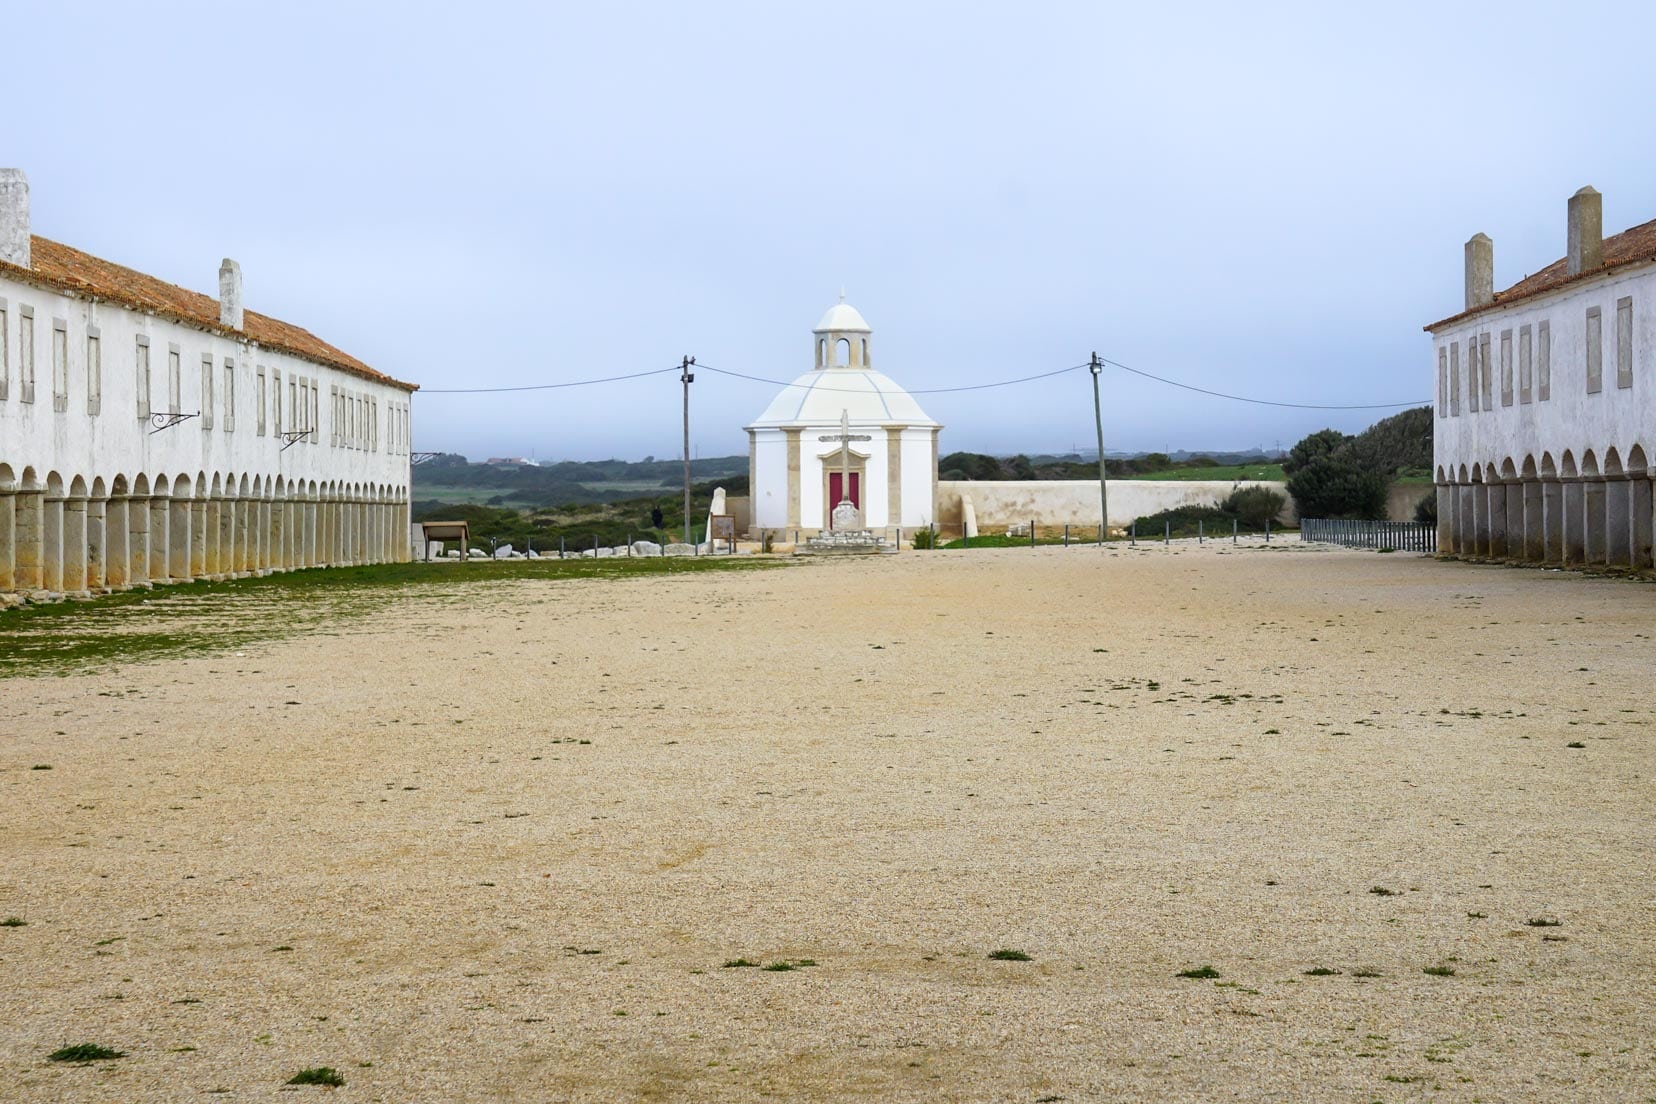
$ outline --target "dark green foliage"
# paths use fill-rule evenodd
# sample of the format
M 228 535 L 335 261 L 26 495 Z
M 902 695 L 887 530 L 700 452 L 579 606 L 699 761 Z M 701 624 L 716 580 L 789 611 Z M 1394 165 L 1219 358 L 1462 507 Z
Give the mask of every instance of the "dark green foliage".
M 1436 526 L 1438 518 L 1437 509 L 1437 498 L 1435 490 L 1429 490 L 1417 503 L 1414 510 L 1414 520 L 1421 525 Z
M 285 1083 L 291 1085 L 321 1085 L 331 1087 L 342 1087 L 346 1082 L 342 1075 L 336 1070 L 330 1067 L 318 1067 L 301 1070 Z
M 87 1062 L 123 1058 L 125 1053 L 97 1044 L 83 1043 L 62 1048 L 48 1055 L 48 1060 L 56 1062 Z
M 1274 521 L 1287 503 L 1284 494 L 1263 486 L 1237 488 L 1221 505 L 1222 511 L 1235 517 L 1244 529 L 1262 529 L 1268 520 Z
M 1430 472 L 1432 456 L 1432 411 L 1422 406 L 1381 420 L 1354 438 L 1329 428 L 1307 436 L 1292 448 L 1283 466 L 1299 516 L 1313 518 L 1384 519 L 1387 488 L 1400 473 Z
M 1291 476 L 1307 467 L 1332 455 L 1352 439 L 1340 431 L 1329 428 L 1310 434 L 1292 447 L 1282 465 L 1285 475 Z
M 980 453 L 956 452 L 942 456 L 939 461 L 939 478 L 947 480 L 991 481 L 996 480 L 1088 480 L 1098 478 L 1097 459 L 1085 459 L 1076 454 L 1032 457 L 1020 454 L 1005 459 Z M 1256 451 L 1239 453 L 1203 454 L 1176 459 L 1164 453 L 1151 453 L 1138 457 L 1107 457 L 1107 471 L 1110 479 L 1189 471 L 1204 478 L 1256 478 L 1265 455 Z M 1236 471 L 1198 473 L 1196 469 L 1235 467 Z
M 1166 534 L 1176 538 L 1198 536 L 1199 528 L 1209 536 L 1229 535 L 1233 516 L 1220 507 L 1184 506 L 1136 519 L 1134 523 L 1138 540 L 1161 540 Z
M 722 968 L 749 968 L 758 967 L 760 964 L 742 957 L 725 961 Z
M 936 534 L 929 528 L 915 530 L 912 535 L 912 544 L 915 549 L 932 549 L 937 547 Z
M 1006 948 L 1002 948 L 991 952 L 987 955 L 987 959 L 998 961 L 1007 961 L 1026 962 L 1032 960 L 1031 956 L 1021 950 Z
M 14 928 L 27 926 L 27 921 L 15 916 L 7 916 L 4 920 L 0 920 L 0 927 L 7 927 Z
M 1341 970 L 1318 966 L 1304 971 L 1303 972 L 1305 976 L 1319 977 L 1340 975 Z
M 1221 977 L 1220 972 L 1210 965 L 1203 965 L 1198 967 L 1180 971 L 1176 976 L 1180 978 L 1191 979 L 1212 979 Z
M 1445 977 L 1454 976 L 1456 972 L 1452 966 L 1441 965 L 1439 966 L 1428 966 L 1423 969 L 1424 973 L 1431 976 Z

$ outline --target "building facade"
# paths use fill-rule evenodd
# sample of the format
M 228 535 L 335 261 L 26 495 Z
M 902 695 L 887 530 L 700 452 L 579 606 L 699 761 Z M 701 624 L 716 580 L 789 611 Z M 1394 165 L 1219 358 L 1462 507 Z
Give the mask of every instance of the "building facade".
M 833 509 L 842 501 L 850 501 L 858 513 L 853 528 L 884 532 L 890 540 L 898 529 L 919 529 L 936 520 L 937 444 L 941 426 L 926 415 L 914 398 L 887 376 L 873 369 L 871 331 L 863 317 L 842 298 L 813 329 L 814 367 L 791 382 L 747 429 L 750 440 L 750 491 L 753 537 L 765 530 L 798 532 L 806 537 L 834 527 Z
M 243 309 L 240 266 L 227 259 L 220 268 L 217 301 L 30 233 L 27 181 L 18 170 L 0 170 L 0 600 L 82 595 L 167 582 L 227 578 L 305 567 L 407 560 L 412 386 L 383 375 L 298 327 Z
M 1567 256 L 1500 293 L 1494 291 L 1492 241 L 1480 233 L 1465 245 L 1465 310 L 1425 327 L 1432 336 L 1437 385 L 1434 451 L 1440 553 L 1575 566 L 1652 567 L 1654 476 L 1650 457 L 1656 434 L 1656 220 L 1605 239 L 1602 234 L 1602 197 L 1588 186 L 1568 200 Z

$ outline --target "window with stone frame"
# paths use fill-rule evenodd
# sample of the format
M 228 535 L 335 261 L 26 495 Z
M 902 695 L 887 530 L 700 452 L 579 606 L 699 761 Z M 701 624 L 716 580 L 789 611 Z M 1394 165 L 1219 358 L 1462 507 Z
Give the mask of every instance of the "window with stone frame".
M 135 340 L 135 381 L 137 417 L 143 421 L 151 417 L 151 378 L 149 337 L 139 334 Z
M 225 432 L 233 432 L 235 428 L 235 364 L 233 358 L 225 358 L 223 362 L 223 428 Z
M 1478 338 L 1475 334 L 1470 336 L 1467 345 L 1467 383 L 1468 409 L 1469 413 L 1477 413 L 1480 408 L 1480 382 L 1478 366 Z
M 1487 412 L 1492 411 L 1494 407 L 1493 398 L 1493 366 L 1491 354 L 1491 334 L 1484 333 L 1479 336 L 1479 363 L 1481 379 L 1481 399 L 1482 409 Z
M 1449 346 L 1449 393 L 1450 415 L 1459 417 L 1461 410 L 1460 363 L 1459 355 L 1460 347 L 1458 342 L 1451 342 Z
M 1440 346 L 1437 351 L 1437 416 L 1444 419 L 1448 414 L 1447 391 L 1447 347 Z
M 256 369 L 255 395 L 256 409 L 256 423 L 255 430 L 257 436 L 265 436 L 267 431 L 267 376 L 265 367 L 259 365 Z
M 1623 297 L 1617 300 L 1616 311 L 1617 366 L 1617 386 L 1621 389 L 1631 388 L 1633 384 L 1633 318 L 1631 297 Z
M 1514 401 L 1512 331 L 1508 329 L 1501 332 L 1500 347 L 1501 397 L 1501 406 L 1512 406 Z
M 214 381 L 215 365 L 213 356 L 209 353 L 202 355 L 200 385 L 200 417 L 201 427 L 204 432 L 213 429 L 215 413 Z
M 1518 351 L 1518 373 L 1519 403 L 1530 404 L 1533 398 L 1533 344 L 1532 327 L 1527 324 L 1520 327 Z
M 181 349 L 175 344 L 169 344 L 168 351 L 168 413 L 175 415 L 181 413 Z
M 287 415 L 286 422 L 289 427 L 289 432 L 298 432 L 301 428 L 299 418 L 301 411 L 298 395 L 298 379 L 290 374 L 288 381 L 287 400 Z
M 7 301 L 0 298 L 0 402 L 9 398 L 9 313 Z
M 315 380 L 311 380 L 309 386 L 309 401 L 310 405 L 308 427 L 312 431 L 308 442 L 313 445 L 318 444 L 319 438 L 318 428 L 319 424 L 319 388 Z
M 19 307 L 19 398 L 21 402 L 30 403 L 34 402 L 35 378 L 35 320 L 33 308 L 25 303 Z
M 272 382 L 272 409 L 273 431 L 276 436 L 281 436 L 284 431 L 282 373 L 278 370 L 273 373 Z
M 1585 330 L 1586 391 L 1590 394 L 1602 392 L 1602 313 L 1598 306 L 1587 308 Z
M 1536 337 L 1536 384 L 1537 402 L 1550 401 L 1550 321 L 1542 320 L 1537 324 Z
M 69 380 L 68 324 L 66 319 L 53 319 L 51 345 L 52 387 L 54 412 L 67 412 Z
M 90 326 L 87 331 L 86 344 L 86 365 L 87 411 L 89 415 L 98 415 L 101 411 L 101 332 L 98 327 Z

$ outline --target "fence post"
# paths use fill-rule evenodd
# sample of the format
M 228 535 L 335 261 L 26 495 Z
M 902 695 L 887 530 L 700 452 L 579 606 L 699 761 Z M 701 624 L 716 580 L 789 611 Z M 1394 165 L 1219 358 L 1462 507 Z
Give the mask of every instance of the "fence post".
M 1130 532 L 1130 546 L 1136 546 L 1136 519 L 1131 523 Z
M 1233 545 L 1237 543 L 1238 539 L 1238 519 L 1233 518 Z
M 1164 521 L 1164 546 L 1170 546 L 1170 534 L 1171 524 L 1170 520 Z
M 559 543 L 559 559 L 561 560 L 565 558 L 565 538 L 560 534 Z
M 628 549 L 627 554 L 630 559 L 632 555 L 633 535 L 629 531 L 628 538 Z
M 1032 518 L 1030 522 L 1030 544 L 1031 548 L 1036 547 L 1035 520 Z
M 1199 519 L 1198 524 L 1198 537 L 1199 545 L 1204 544 L 1204 523 L 1202 519 Z
M 1265 520 L 1264 533 L 1265 541 L 1269 544 L 1270 538 L 1270 520 L 1267 516 Z
M 1064 525 L 1063 544 L 1066 549 L 1069 545 L 1069 524 Z

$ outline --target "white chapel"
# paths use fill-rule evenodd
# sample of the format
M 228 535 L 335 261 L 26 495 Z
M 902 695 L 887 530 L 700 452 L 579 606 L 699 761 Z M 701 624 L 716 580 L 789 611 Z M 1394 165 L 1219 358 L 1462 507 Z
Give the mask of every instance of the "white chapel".
M 750 489 L 754 530 L 796 530 L 807 536 L 835 527 L 834 507 L 847 500 L 857 509 L 854 525 L 842 511 L 842 528 L 868 529 L 893 539 L 897 530 L 921 529 L 935 520 L 939 424 L 926 415 L 914 398 L 872 365 L 871 329 L 858 311 L 844 301 L 844 294 L 813 329 L 814 367 L 787 385 L 747 429 L 750 442 Z

